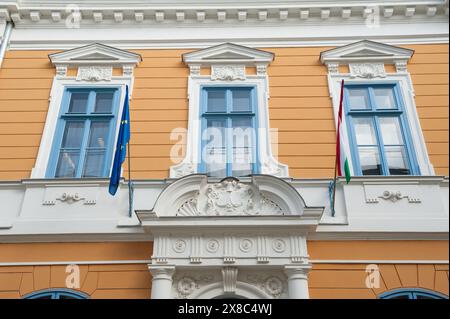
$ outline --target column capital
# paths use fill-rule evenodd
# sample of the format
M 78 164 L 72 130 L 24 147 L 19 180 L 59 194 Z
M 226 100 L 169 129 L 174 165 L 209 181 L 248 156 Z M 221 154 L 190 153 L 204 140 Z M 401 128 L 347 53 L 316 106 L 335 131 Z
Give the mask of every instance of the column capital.
M 148 268 L 151 273 L 153 278 L 156 279 L 169 279 L 171 280 L 174 273 L 176 267 L 171 265 L 154 265 L 148 264 Z
M 297 278 L 306 279 L 308 274 L 312 267 L 312 265 L 310 264 L 306 264 L 298 265 L 292 264 L 294 265 L 286 265 L 284 268 L 285 274 L 290 278 Z

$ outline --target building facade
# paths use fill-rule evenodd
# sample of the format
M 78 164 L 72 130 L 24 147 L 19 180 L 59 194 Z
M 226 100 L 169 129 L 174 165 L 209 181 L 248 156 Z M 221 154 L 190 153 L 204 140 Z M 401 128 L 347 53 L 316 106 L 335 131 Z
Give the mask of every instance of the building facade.
M 412 298 L 448 298 L 449 161 L 448 150 L 448 0 L 351 1 L 289 0 L 274 2 L 248 0 L 192 1 L 73 1 L 2 0 L 0 10 L 0 298 L 236 298 Z M 131 137 L 118 192 L 112 197 L 107 190 L 128 85 L 129 91 Z M 333 196 L 336 155 L 336 132 L 342 92 L 341 144 L 352 179 L 338 178 Z

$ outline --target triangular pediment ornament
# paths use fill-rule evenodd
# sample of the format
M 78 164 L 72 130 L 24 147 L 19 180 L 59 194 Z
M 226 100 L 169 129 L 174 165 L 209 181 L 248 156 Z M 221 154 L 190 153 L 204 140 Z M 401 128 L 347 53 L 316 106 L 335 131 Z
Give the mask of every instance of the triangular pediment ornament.
M 202 59 L 207 60 L 214 60 L 216 59 L 221 60 L 230 59 L 228 60 L 245 59 L 252 59 L 251 55 L 250 57 L 245 55 L 239 54 L 232 52 L 225 52 L 223 53 L 205 57 Z
M 100 64 L 111 65 L 135 65 L 141 61 L 142 59 L 140 55 L 135 53 L 98 43 L 88 45 L 48 55 L 51 61 L 54 65 L 59 65 L 74 66 L 94 64 L 96 65 Z
M 383 56 L 387 56 L 385 57 L 392 56 L 392 54 L 387 54 L 383 52 L 368 49 L 364 49 L 359 51 L 358 51 L 343 55 L 341 56 L 344 57 L 372 57 L 379 56 L 377 57 Z
M 390 45 L 373 41 L 365 40 L 325 51 L 320 54 L 321 63 L 328 64 L 333 63 L 346 64 L 358 62 L 373 62 L 394 63 L 398 61 L 408 61 L 415 52 L 412 50 Z
M 230 43 L 226 43 L 219 45 L 187 53 L 183 55 L 183 61 L 189 65 L 194 64 L 203 65 L 208 65 L 220 63 L 225 63 L 229 64 L 238 63 L 244 65 L 254 65 L 258 63 L 263 63 L 268 64 L 273 61 L 274 57 L 273 53 Z
M 89 54 L 84 56 L 76 57 L 71 58 L 71 60 L 88 60 L 92 61 L 93 60 L 97 61 L 108 60 L 118 60 L 118 58 L 110 56 L 105 54 L 97 53 L 92 53 L 94 54 Z

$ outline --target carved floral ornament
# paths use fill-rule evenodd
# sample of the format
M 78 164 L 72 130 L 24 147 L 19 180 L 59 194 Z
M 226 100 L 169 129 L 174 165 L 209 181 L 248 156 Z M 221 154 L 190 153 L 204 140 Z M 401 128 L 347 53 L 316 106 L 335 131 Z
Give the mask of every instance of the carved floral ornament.
M 245 65 L 212 65 L 211 70 L 211 80 L 215 81 L 217 80 L 226 81 L 245 80 L 246 78 L 246 74 Z
M 81 66 L 78 68 L 77 81 L 110 81 L 112 78 L 112 66 Z
M 206 216 L 243 215 L 280 215 L 284 213 L 282 208 L 276 203 L 262 194 L 256 185 L 252 184 L 245 184 L 240 182 L 234 178 L 227 178 L 216 184 L 211 184 L 203 183 L 198 194 L 194 197 L 187 200 L 178 208 L 177 216 L 191 216 L 202 215 Z
M 354 78 L 356 77 L 370 79 L 377 78 L 385 78 L 386 76 L 385 68 L 383 63 L 359 63 L 357 64 L 351 64 L 349 65 L 350 71 L 350 77 Z

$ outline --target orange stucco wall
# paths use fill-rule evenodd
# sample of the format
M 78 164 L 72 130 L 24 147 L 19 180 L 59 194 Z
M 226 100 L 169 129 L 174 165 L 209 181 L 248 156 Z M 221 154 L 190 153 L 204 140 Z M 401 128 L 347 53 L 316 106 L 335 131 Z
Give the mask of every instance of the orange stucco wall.
M 424 288 L 448 295 L 449 284 L 448 277 L 449 269 L 448 264 L 432 264 L 435 260 L 448 261 L 448 241 L 308 241 L 308 247 L 311 259 L 321 261 L 339 260 L 343 263 L 315 263 L 309 277 L 310 298 L 374 298 L 386 291 L 399 288 Z M 89 264 L 89 261 L 144 261 L 150 259 L 152 252 L 152 243 L 148 242 L 120 243 L 44 243 L 0 244 L 0 263 L 12 263 L 67 262 L 84 261 L 88 264 L 80 264 L 80 290 L 93 298 L 150 298 L 151 284 L 151 277 L 146 263 L 130 264 Z M 0 298 L 19 298 L 33 292 L 50 288 L 64 288 L 67 276 L 66 265 L 15 265 L 13 266 L 0 266 Z M 377 261 L 380 272 L 380 288 L 369 288 L 365 287 L 367 260 Z M 429 261 L 426 265 L 412 263 L 404 264 L 386 263 L 390 260 Z M 357 261 L 361 259 L 361 263 L 349 263 L 348 260 Z
M 440 260 L 448 262 L 449 254 L 449 246 L 448 241 L 397 241 L 308 241 L 308 251 L 312 260 L 332 261 L 339 260 L 343 263 L 315 263 L 309 277 L 310 298 L 328 299 L 326 298 L 361 299 L 375 298 L 382 293 L 390 290 L 402 288 L 421 288 L 449 295 L 449 264 L 433 264 L 432 261 Z M 367 271 L 366 273 L 367 261 L 372 261 L 378 267 L 380 276 L 379 287 L 368 289 L 366 285 Z M 413 260 L 430 261 L 430 264 L 413 264 Z M 346 260 L 361 261 L 361 263 L 345 263 Z M 397 265 L 391 261 L 398 261 Z M 389 259 L 392 263 L 386 263 Z
M 0 263 L 22 263 L 95 261 L 99 262 L 116 261 L 136 261 L 149 260 L 152 253 L 152 242 L 130 242 L 128 243 L 38 243 L 16 244 L 0 244 Z M 104 264 L 84 264 L 79 264 L 80 276 L 80 288 L 74 290 L 79 290 L 94 298 L 131 298 L 135 299 L 150 298 L 151 286 L 151 277 L 146 263 Z M 14 266 L 0 266 L 0 298 L 20 298 L 30 293 L 51 288 L 66 288 L 66 279 L 69 274 L 66 270 L 67 265 L 51 265 Z
M 268 69 L 270 77 L 270 126 L 279 129 L 279 159 L 290 166 L 291 177 L 304 178 L 332 177 L 333 173 L 335 130 L 326 77 L 327 70 L 319 61 L 320 52 L 331 48 L 325 47 L 309 48 L 266 48 L 277 56 Z M 170 131 L 177 127 L 187 127 L 187 82 L 188 70 L 181 60 L 181 54 L 190 50 L 136 50 L 144 59 L 135 72 L 135 84 L 131 106 L 132 127 L 133 171 L 134 178 L 166 178 L 171 164 L 169 156 L 170 149 L 175 142 L 170 140 Z M 48 59 L 49 51 L 8 51 L 0 71 L 0 180 L 15 180 L 29 177 L 34 164 L 45 122 L 51 85 L 55 71 Z M 432 164 L 439 175 L 448 175 L 448 115 L 449 111 L 448 96 L 448 45 L 412 45 L 407 47 L 416 51 L 408 67 L 414 84 L 417 108 Z

